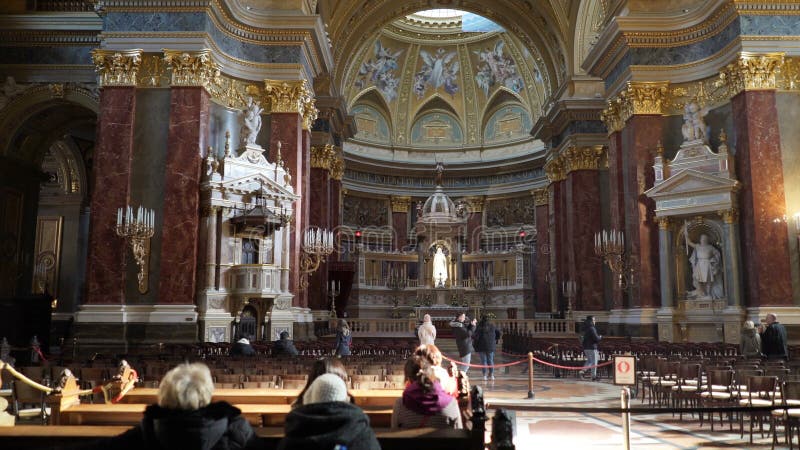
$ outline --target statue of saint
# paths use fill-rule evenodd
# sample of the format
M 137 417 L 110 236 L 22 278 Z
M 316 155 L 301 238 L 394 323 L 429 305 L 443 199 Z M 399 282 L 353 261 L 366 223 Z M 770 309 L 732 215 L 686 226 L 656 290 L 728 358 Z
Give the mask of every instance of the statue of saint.
M 703 118 L 704 112 L 696 102 L 688 102 L 684 108 L 684 123 L 682 127 L 682 133 L 686 142 L 705 139 L 705 122 Z
M 445 287 L 445 284 L 448 278 L 447 265 L 447 259 L 442 250 L 442 246 L 437 246 L 437 249 L 433 259 L 433 278 L 435 287 Z
M 685 234 L 687 245 L 694 249 L 689 259 L 692 266 L 692 277 L 695 290 L 689 294 L 697 298 L 721 298 L 723 295 L 721 287 L 721 254 L 714 246 L 709 243 L 708 235 L 701 233 L 699 243 L 693 243 L 687 234 Z
M 247 105 L 244 111 L 243 122 L 240 131 L 240 142 L 242 146 L 250 145 L 254 145 L 258 134 L 262 126 L 261 113 L 264 110 L 254 101 L 252 97 L 248 96 L 247 99 Z

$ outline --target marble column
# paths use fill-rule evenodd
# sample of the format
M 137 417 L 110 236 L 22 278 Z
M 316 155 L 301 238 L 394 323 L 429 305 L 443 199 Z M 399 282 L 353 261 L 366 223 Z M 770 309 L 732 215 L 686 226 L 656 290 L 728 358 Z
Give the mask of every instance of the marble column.
M 397 250 L 401 250 L 407 245 L 408 233 L 408 214 L 411 201 L 411 197 L 401 196 L 391 196 L 392 220 L 392 228 L 393 232 L 392 241 L 393 249 Z
M 548 218 L 548 193 L 546 188 L 541 189 L 537 189 L 533 191 L 535 210 L 536 242 L 535 257 L 535 293 L 536 297 L 535 312 L 551 312 L 549 283 L 548 285 L 550 267 L 549 260 L 550 256 Z
M 131 167 L 133 155 L 133 139 L 136 104 L 135 86 L 110 86 L 101 88 L 97 130 L 97 143 L 94 151 L 93 168 L 95 194 L 91 198 L 91 217 L 89 229 L 88 262 L 87 267 L 85 304 L 94 304 L 123 305 L 125 301 L 124 291 L 125 286 L 126 257 L 130 249 L 127 241 L 117 236 L 115 229 L 117 209 L 129 205 Z M 126 263 L 135 264 L 131 255 Z
M 723 245 L 723 255 L 725 267 L 725 289 L 728 301 L 728 307 L 743 307 L 742 269 L 741 254 L 739 249 L 740 243 L 741 245 L 738 220 L 739 218 L 738 210 L 733 209 L 721 212 L 723 223 L 724 240 Z
M 310 188 L 311 194 L 309 198 L 309 226 L 325 229 L 331 229 L 329 222 L 330 212 L 330 199 L 329 164 L 324 154 L 326 147 L 313 147 L 312 152 L 312 157 L 310 173 Z M 328 262 L 320 263 L 318 270 L 309 276 L 309 282 L 308 307 L 314 310 L 327 309 L 328 271 Z
M 673 233 L 670 227 L 670 219 L 665 217 L 658 218 L 659 234 L 659 261 L 661 285 L 661 309 L 674 308 L 675 264 L 673 250 Z
M 335 178 L 336 172 L 332 170 L 330 182 L 330 208 L 328 212 L 330 225 L 335 234 L 337 233 L 341 225 L 341 218 L 340 214 L 341 206 L 341 194 L 342 190 L 341 185 L 341 178 Z M 339 261 L 339 249 L 337 247 L 331 256 L 331 260 L 335 261 Z
M 740 193 L 743 258 L 748 307 L 768 306 L 792 306 L 791 273 L 787 224 L 773 219 L 783 217 L 786 212 L 785 192 L 778 120 L 774 90 L 754 90 L 742 92 L 732 98 L 733 127 L 736 131 L 736 167 L 743 187 Z
M 655 202 L 643 193 L 654 185 L 654 172 L 652 168 L 654 161 L 654 151 L 664 135 L 665 117 L 661 115 L 641 115 L 631 116 L 622 132 L 622 141 L 627 158 L 622 161 L 623 175 L 625 223 L 625 235 L 628 254 L 637 282 L 630 288 L 631 308 L 651 308 L 659 306 L 660 291 L 658 245 L 658 232 L 654 214 Z
M 194 304 L 199 219 L 198 211 L 201 164 L 201 149 L 205 149 L 209 123 L 209 94 L 203 87 L 187 86 L 172 86 L 171 91 L 170 118 L 165 173 L 165 177 L 160 274 L 158 302 L 162 304 Z
M 216 289 L 216 281 L 217 259 L 216 255 L 217 243 L 217 216 L 219 212 L 219 207 L 208 207 L 205 223 L 206 234 L 205 235 L 206 257 L 205 286 L 207 290 L 212 290 Z
M 552 312 L 562 311 L 564 306 L 561 295 L 560 282 L 565 281 L 564 277 L 566 250 L 565 224 L 566 220 L 565 207 L 564 182 L 566 177 L 564 163 L 559 157 L 547 163 L 545 168 L 550 184 L 548 188 L 549 192 L 549 221 L 550 253 L 550 292 Z
M 292 184 L 296 194 L 302 194 L 304 182 L 304 163 L 302 132 L 302 116 L 297 112 L 271 112 L 270 117 L 270 161 L 277 160 L 276 156 L 277 142 L 281 142 L 281 157 L 292 179 Z M 288 251 L 289 287 L 288 291 L 294 294 L 293 305 L 299 307 L 303 304 L 300 293 L 300 281 L 302 275 L 300 271 L 300 254 L 302 247 L 303 234 L 308 225 L 307 219 L 308 213 L 308 197 L 302 197 L 295 201 L 291 225 L 294 231 L 291 233 Z
M 474 197 L 467 199 L 467 204 L 468 212 L 466 228 L 468 249 L 471 253 L 480 250 L 480 240 L 483 227 L 483 208 L 485 201 L 485 197 Z
M 625 230 L 625 203 L 623 179 L 623 153 L 621 137 L 623 133 L 616 131 L 609 136 L 608 162 L 609 193 L 610 197 L 609 205 L 610 213 L 610 226 L 612 230 Z M 625 307 L 625 293 L 620 287 L 612 273 L 612 309 L 621 309 Z

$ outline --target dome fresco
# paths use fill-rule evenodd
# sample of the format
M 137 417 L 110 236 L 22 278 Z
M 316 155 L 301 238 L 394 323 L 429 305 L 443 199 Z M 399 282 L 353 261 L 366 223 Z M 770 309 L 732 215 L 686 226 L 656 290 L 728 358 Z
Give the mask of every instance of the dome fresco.
M 353 143 L 361 146 L 375 144 L 400 149 L 406 148 L 464 150 L 529 141 L 535 147 L 529 131 L 540 114 L 545 91 L 535 57 L 514 38 L 498 27 L 497 31 L 483 32 L 462 31 L 461 17 L 445 14 L 439 19 L 414 14 L 384 27 L 373 40 L 367 40 L 348 67 L 346 94 L 351 114 L 355 117 L 357 130 Z

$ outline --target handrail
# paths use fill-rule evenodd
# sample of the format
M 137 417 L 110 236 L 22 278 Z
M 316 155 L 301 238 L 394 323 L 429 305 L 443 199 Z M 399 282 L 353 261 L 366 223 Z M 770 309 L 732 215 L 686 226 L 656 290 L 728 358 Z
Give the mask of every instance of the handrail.
M 0 360 L 0 371 L 7 370 L 10 374 L 23 382 L 29 386 L 44 392 L 49 395 L 55 390 L 48 387 L 40 384 L 30 379 L 15 369 L 9 364 L 2 360 Z

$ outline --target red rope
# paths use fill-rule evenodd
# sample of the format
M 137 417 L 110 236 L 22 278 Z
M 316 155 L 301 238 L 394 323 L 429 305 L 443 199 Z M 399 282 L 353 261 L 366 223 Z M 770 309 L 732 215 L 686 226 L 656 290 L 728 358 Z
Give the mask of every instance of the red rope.
M 533 357 L 533 360 L 547 366 L 568 370 L 582 370 L 602 367 L 607 366 L 613 364 L 613 361 L 609 361 L 604 363 L 598 364 L 591 366 L 564 366 L 551 363 L 541 360 L 537 358 Z
M 46 357 L 44 355 L 39 348 L 40 347 L 33 347 L 33 348 L 38 354 L 42 359 L 45 363 L 46 362 L 48 361 Z
M 480 368 L 498 368 L 516 365 L 528 361 L 525 359 L 509 363 L 500 364 L 496 365 L 490 365 L 470 364 L 455 360 L 450 358 L 443 354 L 443 358 L 453 363 L 469 367 Z

